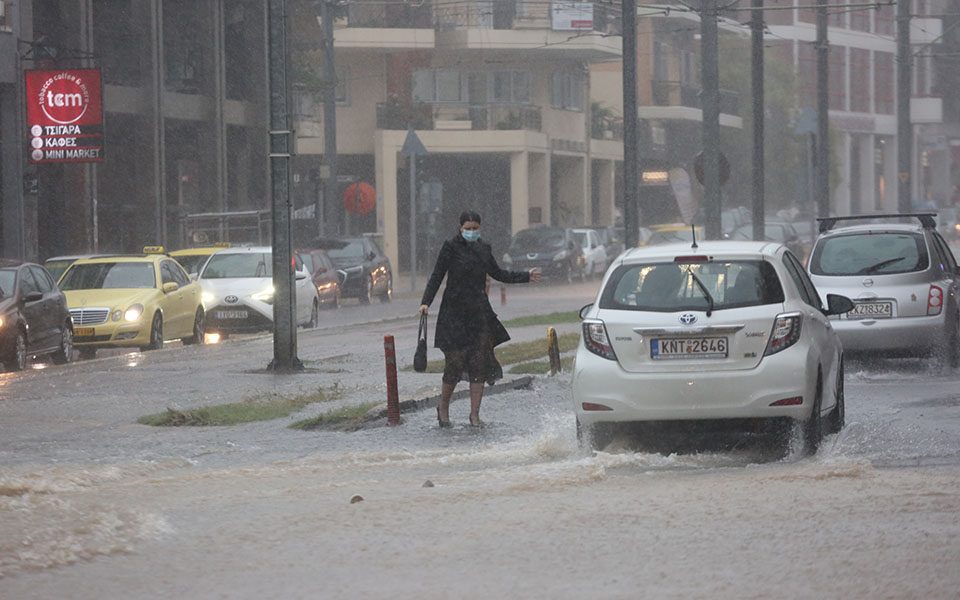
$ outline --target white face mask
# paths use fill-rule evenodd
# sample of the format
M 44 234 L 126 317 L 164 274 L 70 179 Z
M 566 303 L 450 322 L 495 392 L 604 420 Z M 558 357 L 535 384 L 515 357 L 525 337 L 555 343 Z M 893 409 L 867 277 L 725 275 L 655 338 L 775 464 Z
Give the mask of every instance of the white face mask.
M 462 237 L 468 242 L 476 242 L 480 237 L 480 230 L 479 229 L 475 230 L 462 230 L 461 233 Z

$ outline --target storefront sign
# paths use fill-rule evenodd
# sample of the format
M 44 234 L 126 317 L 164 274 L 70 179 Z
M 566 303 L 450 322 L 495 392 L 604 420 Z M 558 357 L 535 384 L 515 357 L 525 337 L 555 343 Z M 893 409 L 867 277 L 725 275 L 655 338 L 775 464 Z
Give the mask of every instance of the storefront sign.
M 557 31 L 584 30 L 589 30 L 593 29 L 593 3 L 589 2 L 555 2 L 551 4 L 552 24 L 552 30 Z
M 102 162 L 104 153 L 103 140 L 103 117 L 100 69 L 66 69 L 62 70 L 25 70 L 25 81 L 27 126 L 30 145 L 29 160 L 30 164 Z

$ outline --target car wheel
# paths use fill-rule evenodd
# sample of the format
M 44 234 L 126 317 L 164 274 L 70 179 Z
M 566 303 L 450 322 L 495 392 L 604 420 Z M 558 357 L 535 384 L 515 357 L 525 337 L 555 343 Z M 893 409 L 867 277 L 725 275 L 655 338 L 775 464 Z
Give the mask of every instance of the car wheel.
M 202 344 L 204 340 L 205 330 L 205 323 L 203 307 L 198 307 L 196 313 L 191 336 L 183 339 L 182 341 L 184 345 Z
M 163 324 L 161 315 L 158 313 L 154 316 L 151 328 L 149 344 L 146 346 L 141 348 L 141 351 L 146 351 L 160 349 L 163 345 Z
M 8 371 L 21 371 L 26 368 L 27 358 L 26 337 L 24 332 L 19 328 L 15 335 L 13 346 L 13 352 L 4 363 L 5 367 Z
M 802 425 L 803 454 L 813 456 L 818 450 L 823 435 L 822 420 L 820 412 L 822 404 L 822 375 L 818 372 L 814 402 L 810 416 Z
M 589 425 L 582 425 L 577 418 L 576 424 L 578 444 L 582 447 L 586 447 L 596 451 L 602 451 L 613 441 L 614 433 L 613 425 L 606 423 L 600 423 Z
M 836 404 L 829 418 L 829 433 L 839 433 L 845 425 L 845 411 L 844 388 L 844 365 L 842 356 L 841 356 L 838 369 L 837 380 L 835 386 Z
M 54 363 L 60 365 L 68 363 L 72 360 L 73 350 L 73 332 L 71 326 L 65 322 L 62 328 L 61 337 L 61 341 L 59 349 L 51 356 Z
M 364 284 L 359 297 L 360 302 L 364 304 L 369 304 L 372 299 L 372 279 L 368 276 L 364 278 Z
M 392 300 L 393 286 L 392 279 L 392 275 L 388 277 L 386 288 L 384 293 L 380 297 L 380 301 L 383 303 L 387 303 Z
M 79 358 L 83 360 L 88 360 L 96 358 L 97 349 L 92 347 L 80 347 L 78 350 L 79 354 Z

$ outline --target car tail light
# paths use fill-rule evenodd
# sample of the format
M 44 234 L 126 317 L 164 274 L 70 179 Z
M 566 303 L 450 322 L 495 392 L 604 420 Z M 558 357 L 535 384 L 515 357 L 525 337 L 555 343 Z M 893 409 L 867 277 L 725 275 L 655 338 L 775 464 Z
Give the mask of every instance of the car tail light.
M 583 337 L 585 347 L 593 353 L 609 360 L 616 360 L 616 355 L 611 345 L 603 321 L 584 321 L 582 325 Z
M 939 286 L 931 285 L 928 293 L 927 314 L 931 316 L 934 315 L 939 315 L 942 309 L 943 301 L 943 290 Z
M 801 323 L 801 315 L 797 313 L 792 313 L 778 316 L 775 320 L 773 330 L 765 351 L 764 356 L 773 355 L 795 344 L 800 339 Z
M 602 404 L 587 402 L 583 402 L 581 406 L 584 411 L 612 411 L 612 408 Z
M 802 405 L 804 399 L 800 396 L 796 396 L 798 397 L 785 398 L 771 403 L 769 406 L 785 406 Z

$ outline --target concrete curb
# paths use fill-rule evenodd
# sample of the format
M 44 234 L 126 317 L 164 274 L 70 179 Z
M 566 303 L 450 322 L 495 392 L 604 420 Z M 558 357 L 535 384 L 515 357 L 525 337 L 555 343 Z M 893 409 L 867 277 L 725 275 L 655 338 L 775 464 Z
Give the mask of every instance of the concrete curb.
M 498 383 L 485 389 L 484 396 L 492 395 L 515 390 L 528 388 L 535 377 L 528 375 Z M 420 399 L 405 400 L 400 402 L 400 414 L 436 407 L 439 401 L 440 395 L 435 395 Z M 386 419 L 387 415 L 386 403 L 382 406 L 378 406 L 372 409 L 364 420 L 366 422 Z M 451 402 L 462 399 L 469 398 L 469 388 L 454 391 Z

